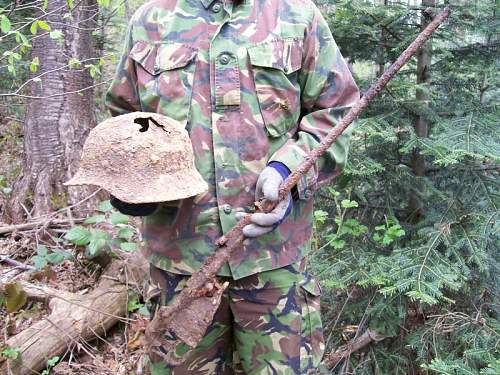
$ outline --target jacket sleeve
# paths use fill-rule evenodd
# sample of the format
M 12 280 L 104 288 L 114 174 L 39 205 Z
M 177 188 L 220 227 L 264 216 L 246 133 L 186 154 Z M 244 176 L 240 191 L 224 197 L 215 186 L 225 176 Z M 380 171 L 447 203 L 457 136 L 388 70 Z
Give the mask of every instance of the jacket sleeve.
M 129 55 L 133 47 L 133 40 L 132 36 L 133 22 L 131 21 L 128 29 L 124 47 L 115 75 L 111 84 L 106 93 L 105 102 L 106 107 L 110 110 L 112 116 L 116 116 L 141 110 L 140 102 L 137 90 L 137 79 L 136 70 L 134 62 Z
M 317 146 L 322 138 L 338 123 L 341 118 L 359 98 L 359 91 L 332 35 L 326 22 L 317 8 L 313 5 L 312 18 L 304 39 L 302 65 L 298 78 L 301 89 L 301 117 L 295 136 L 288 140 L 269 160 L 283 162 L 292 172 L 303 161 L 309 152 Z M 309 171 L 305 177 L 298 183 L 297 189 L 301 199 L 309 199 L 318 184 L 324 184 L 339 174 L 346 163 L 349 136 L 346 131 L 336 141 Z

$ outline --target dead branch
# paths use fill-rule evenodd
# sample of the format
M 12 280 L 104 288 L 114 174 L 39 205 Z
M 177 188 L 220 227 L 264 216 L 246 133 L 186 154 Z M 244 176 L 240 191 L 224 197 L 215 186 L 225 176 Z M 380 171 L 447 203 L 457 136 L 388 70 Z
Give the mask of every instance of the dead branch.
M 8 367 L 15 375 L 30 375 L 45 368 L 47 360 L 58 355 L 63 355 L 67 348 L 75 343 L 80 343 L 94 338 L 98 335 L 102 335 L 127 314 L 128 280 L 137 285 L 142 285 L 147 278 L 147 263 L 141 255 L 137 253 L 132 256 L 121 260 L 116 260 L 105 270 L 104 275 L 94 290 L 84 296 L 74 293 L 61 292 L 46 286 L 39 286 L 27 283 L 22 284 L 29 297 L 37 300 L 48 301 L 50 315 L 6 341 L 8 347 L 21 349 L 19 359 L 7 361 L 0 366 L 0 373 L 7 373 Z
M 0 285 L 2 285 L 6 283 L 14 281 L 14 279 L 24 271 L 20 269 L 15 267 L 10 269 L 0 275 Z
M 18 269 L 25 270 L 35 270 L 36 268 L 32 266 L 24 264 L 24 263 L 17 261 L 6 256 L 0 256 L 0 263 L 6 263 L 11 265 Z
M 66 292 L 58 290 L 48 286 L 40 284 L 35 284 L 24 281 L 18 281 L 18 282 L 26 293 L 29 300 L 40 302 L 49 302 L 51 298 L 55 297 L 63 299 L 71 300 L 80 298 L 81 296 L 75 293 Z M 4 291 L 5 286 L 3 283 L 0 287 L 0 291 Z
M 327 368 L 333 368 L 343 359 L 348 357 L 352 354 L 364 348 L 373 342 L 378 342 L 388 337 L 373 330 L 367 329 L 362 335 L 352 340 L 346 344 L 340 347 L 334 352 L 326 355 L 324 362 Z
M 64 219 L 54 220 L 49 219 L 42 221 L 35 221 L 21 224 L 2 226 L 0 228 L 0 235 L 1 235 L 18 231 L 22 231 L 29 230 L 39 227 L 55 227 L 64 225 L 68 225 L 71 223 L 69 219 Z M 73 221 L 82 221 L 77 219 L 73 219 Z

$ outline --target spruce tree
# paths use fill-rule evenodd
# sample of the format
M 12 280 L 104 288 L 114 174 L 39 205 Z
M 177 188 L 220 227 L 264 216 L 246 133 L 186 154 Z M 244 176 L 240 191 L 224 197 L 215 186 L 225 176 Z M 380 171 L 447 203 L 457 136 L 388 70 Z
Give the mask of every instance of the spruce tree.
M 324 285 L 323 309 L 328 349 L 332 351 L 370 329 L 385 339 L 351 355 L 324 372 L 334 374 L 500 374 L 498 351 L 500 328 L 498 317 L 499 284 L 498 279 L 500 242 L 498 233 L 500 133 L 498 127 L 498 73 L 498 24 L 495 1 L 477 1 L 472 3 L 451 3 L 452 16 L 425 47 L 388 86 L 359 121 L 353 134 L 348 169 L 334 184 L 320 192 L 321 200 L 317 203 L 315 249 L 310 259 L 312 267 Z M 389 65 L 416 36 L 427 20 L 423 9 L 431 6 L 435 13 L 445 4 L 436 1 L 408 2 L 339 1 L 335 3 L 320 1 L 321 6 L 344 56 L 349 60 L 359 84 L 363 90 Z M 418 125 L 425 124 L 425 132 Z

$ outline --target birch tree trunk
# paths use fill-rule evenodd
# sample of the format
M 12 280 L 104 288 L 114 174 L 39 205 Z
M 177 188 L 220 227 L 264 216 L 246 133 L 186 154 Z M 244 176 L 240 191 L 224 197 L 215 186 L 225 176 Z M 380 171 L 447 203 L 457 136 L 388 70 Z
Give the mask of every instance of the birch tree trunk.
M 6 220 L 12 222 L 22 221 L 26 213 L 23 207 L 31 207 L 31 216 L 35 217 L 48 213 L 58 206 L 77 202 L 90 193 L 89 188 L 63 188 L 62 183 L 71 177 L 76 170 L 84 140 L 89 131 L 95 124 L 94 101 L 93 80 L 85 67 L 71 68 L 67 64 L 72 57 L 82 61 L 94 57 L 94 44 L 91 33 L 96 26 L 95 17 L 98 11 L 96 0 L 81 0 L 72 10 L 68 9 L 67 0 L 50 0 L 46 13 L 55 12 L 44 19 L 54 30 L 61 30 L 64 37 L 59 41 L 52 39 L 46 31 L 38 30 L 39 34 L 46 33 L 33 40 L 32 58 L 38 57 L 40 61 L 39 71 L 32 74 L 32 78 L 43 74 L 41 81 L 32 83 L 23 126 L 24 142 L 24 160 L 23 171 L 13 187 L 12 197 L 8 203 L 6 213 Z M 87 207 L 79 206 L 80 211 L 90 207 L 91 202 L 87 202 Z

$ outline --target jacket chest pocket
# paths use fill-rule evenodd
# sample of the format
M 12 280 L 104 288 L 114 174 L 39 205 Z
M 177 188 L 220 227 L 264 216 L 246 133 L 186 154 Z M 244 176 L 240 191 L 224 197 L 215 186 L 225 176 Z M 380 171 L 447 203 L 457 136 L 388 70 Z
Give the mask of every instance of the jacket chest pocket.
M 298 71 L 301 67 L 302 53 L 302 40 L 295 38 L 286 38 L 257 44 L 247 49 L 255 83 L 256 93 L 264 123 L 268 134 L 273 137 L 278 137 L 293 129 L 296 125 L 300 115 L 300 89 L 297 81 Z
M 187 45 L 180 43 L 153 43 L 140 41 L 135 44 L 130 53 L 130 58 L 136 63 L 137 81 L 137 88 L 141 103 L 141 110 L 147 112 L 156 112 L 170 117 L 186 125 L 188 120 L 195 72 L 195 61 L 197 50 Z

